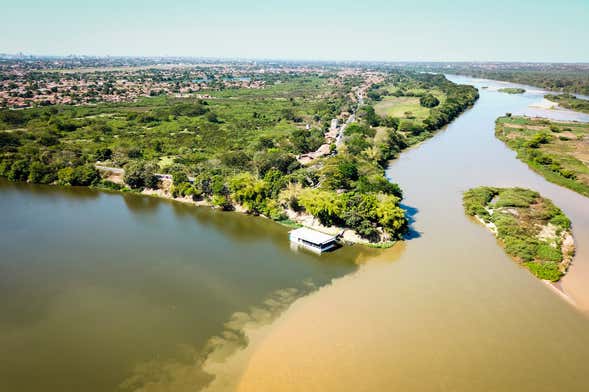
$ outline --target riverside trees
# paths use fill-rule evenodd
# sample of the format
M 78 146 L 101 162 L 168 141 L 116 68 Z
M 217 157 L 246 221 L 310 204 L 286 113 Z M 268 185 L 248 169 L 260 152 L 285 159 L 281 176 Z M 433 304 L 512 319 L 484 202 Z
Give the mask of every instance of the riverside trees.
M 419 135 L 426 130 L 426 123 L 414 123 L 407 137 L 404 120 L 379 117 L 371 105 L 364 105 L 357 113 L 358 123 L 348 124 L 342 144 L 329 156 L 315 160 L 305 168 L 297 159 L 298 154 L 312 151 L 325 142 L 325 133 L 334 117 L 345 119 L 355 105 L 352 89 L 362 80 L 357 76 L 341 79 L 336 72 L 326 75 L 288 74 L 271 76 L 277 80 L 262 89 L 227 89 L 209 92 L 210 99 L 178 98 L 162 95 L 129 103 L 73 107 L 59 106 L 0 112 L 0 175 L 16 181 L 102 186 L 115 190 L 125 185 L 134 191 L 163 186 L 156 173 L 171 174 L 174 183 L 166 191 L 174 197 L 186 197 L 207 202 L 224 209 L 239 208 L 253 214 L 261 214 L 276 220 L 284 220 L 292 212 L 311 214 L 324 224 L 350 228 L 371 242 L 400 238 L 408 225 L 401 207 L 402 191 L 384 177 L 384 163 L 412 142 L 411 134 Z M 442 123 L 463 110 L 474 95 L 471 89 L 454 85 L 441 77 L 414 74 L 402 76 L 426 92 L 443 90 L 446 99 L 431 110 L 444 118 L 434 124 Z M 110 183 L 100 178 L 95 168 L 97 160 L 101 165 L 124 169 L 124 185 Z

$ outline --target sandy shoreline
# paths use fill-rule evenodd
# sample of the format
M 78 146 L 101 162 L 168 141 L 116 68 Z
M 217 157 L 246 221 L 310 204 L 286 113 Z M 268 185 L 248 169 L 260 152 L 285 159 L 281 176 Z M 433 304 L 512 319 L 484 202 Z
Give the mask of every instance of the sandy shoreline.
M 554 283 L 546 280 L 542 280 L 542 281 L 549 289 L 555 293 L 560 297 L 571 305 L 576 308 L 578 308 L 578 306 L 574 299 L 567 294 L 562 287 L 561 288 L 560 282 L 554 282 Z
M 532 104 L 528 107 L 533 108 L 535 108 L 547 110 L 555 110 L 560 109 L 560 106 L 555 102 L 549 100 L 545 98 L 543 98 L 540 102 Z

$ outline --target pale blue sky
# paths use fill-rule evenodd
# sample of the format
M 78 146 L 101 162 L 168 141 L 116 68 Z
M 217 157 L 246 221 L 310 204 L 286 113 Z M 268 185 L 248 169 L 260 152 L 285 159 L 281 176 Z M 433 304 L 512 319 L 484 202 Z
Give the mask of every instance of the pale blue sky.
M 359 0 L 355 1 L 311 0 L 284 1 L 182 0 L 102 0 L 98 1 L 48 0 L 0 0 L 0 53 L 115 55 L 223 57 L 323 60 L 339 60 L 528 61 L 589 61 L 589 0 L 490 0 L 485 1 L 444 0 Z

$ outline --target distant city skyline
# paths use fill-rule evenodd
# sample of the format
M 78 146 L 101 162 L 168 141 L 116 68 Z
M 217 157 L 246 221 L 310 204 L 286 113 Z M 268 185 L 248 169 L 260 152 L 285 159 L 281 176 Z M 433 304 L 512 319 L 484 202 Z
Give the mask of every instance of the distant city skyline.
M 232 0 L 215 2 L 191 1 L 182 0 L 164 3 L 151 0 L 103 1 L 90 5 L 70 0 L 14 2 L 2 1 L 3 22 L 0 26 L 0 53 L 65 56 L 69 55 L 222 58 L 337 61 L 452 61 L 555 62 L 589 62 L 589 28 L 589 0 L 567 0 L 566 4 L 540 0 L 504 1 L 457 0 L 451 3 L 429 0 L 419 2 L 368 0 L 362 2 L 303 0 L 295 2 L 275 2 L 267 0 L 253 2 Z

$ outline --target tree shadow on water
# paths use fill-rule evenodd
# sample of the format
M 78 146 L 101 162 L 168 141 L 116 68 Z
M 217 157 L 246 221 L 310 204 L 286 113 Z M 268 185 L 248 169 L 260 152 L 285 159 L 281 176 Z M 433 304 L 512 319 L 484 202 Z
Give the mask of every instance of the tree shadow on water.
M 404 237 L 405 240 L 410 240 L 418 238 L 422 236 L 422 233 L 414 229 L 413 225 L 416 220 L 416 216 L 419 212 L 418 208 L 401 203 L 400 206 L 405 211 L 408 222 L 408 230 Z

